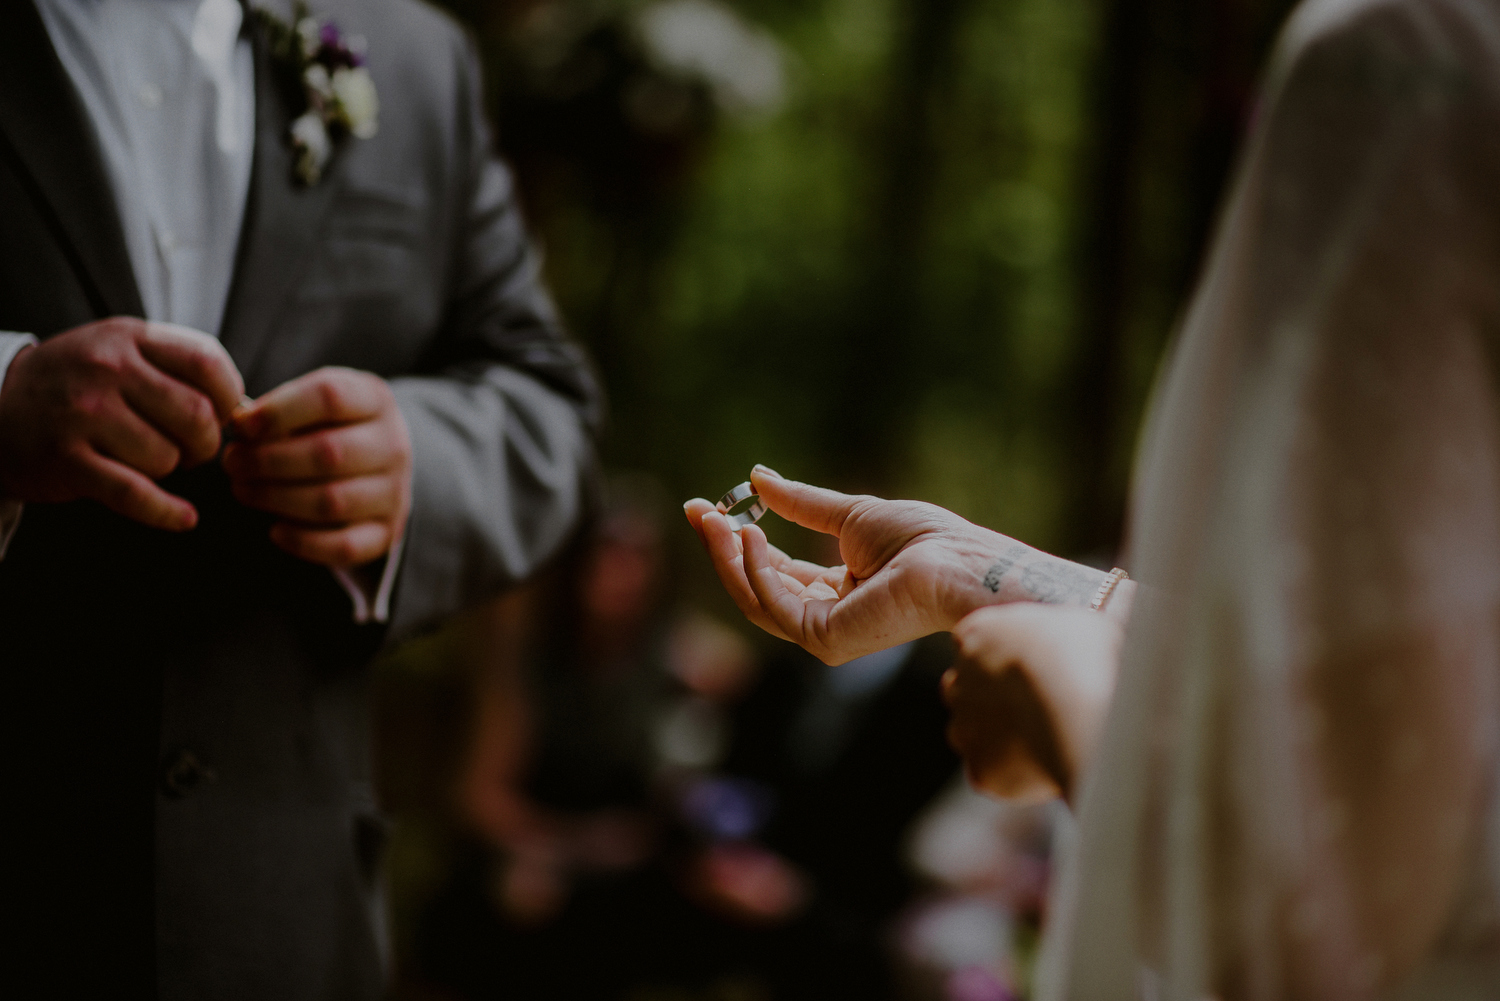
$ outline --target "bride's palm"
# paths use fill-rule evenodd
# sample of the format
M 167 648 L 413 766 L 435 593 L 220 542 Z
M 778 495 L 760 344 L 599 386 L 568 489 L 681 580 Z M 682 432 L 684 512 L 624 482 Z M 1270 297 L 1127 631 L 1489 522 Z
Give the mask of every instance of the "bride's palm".
M 723 583 L 747 617 L 769 632 L 798 643 L 830 665 L 948 628 L 967 610 L 952 592 L 994 546 L 994 535 L 932 504 L 848 495 L 783 479 L 758 467 L 752 479 L 764 502 L 781 516 L 800 525 L 837 537 L 845 565 L 831 568 L 792 559 L 768 543 L 761 529 L 753 525 L 736 533 L 706 500 L 691 500 L 686 507 L 689 520 L 700 533 Z

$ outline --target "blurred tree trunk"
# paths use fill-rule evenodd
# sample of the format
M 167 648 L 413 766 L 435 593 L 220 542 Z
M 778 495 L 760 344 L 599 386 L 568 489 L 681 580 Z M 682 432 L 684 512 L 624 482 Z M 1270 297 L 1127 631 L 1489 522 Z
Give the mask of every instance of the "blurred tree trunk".
M 860 294 L 833 363 L 841 384 L 835 398 L 856 403 L 852 411 L 830 415 L 828 426 L 839 430 L 830 453 L 843 483 L 880 491 L 895 475 L 891 463 L 900 460 L 905 429 L 933 374 L 920 342 L 918 291 L 921 283 L 923 247 L 929 230 L 937 154 L 933 110 L 948 89 L 957 35 L 974 0 L 900 0 L 889 78 L 890 87 L 875 134 L 877 174 Z
M 1123 505 L 1121 487 L 1109 478 L 1107 466 L 1128 301 L 1127 287 L 1131 262 L 1131 236 L 1135 219 L 1133 192 L 1149 55 L 1150 0 L 1107 0 L 1095 80 L 1095 147 L 1084 159 L 1088 231 L 1083 244 L 1082 290 L 1084 303 L 1071 371 L 1063 393 L 1072 510 L 1064 525 L 1074 554 L 1117 547 Z
M 1088 204 L 1080 270 L 1084 306 L 1070 369 L 1062 393 L 1070 504 L 1066 525 L 1069 551 L 1107 561 L 1121 543 L 1130 457 L 1141 417 L 1138 400 L 1123 399 L 1133 356 L 1158 357 L 1196 278 L 1251 108 L 1257 81 L 1277 30 L 1294 4 L 1291 0 L 1106 0 L 1094 85 L 1094 149 L 1085 156 L 1083 200 Z M 1159 302 L 1142 301 L 1140 288 L 1166 290 Z

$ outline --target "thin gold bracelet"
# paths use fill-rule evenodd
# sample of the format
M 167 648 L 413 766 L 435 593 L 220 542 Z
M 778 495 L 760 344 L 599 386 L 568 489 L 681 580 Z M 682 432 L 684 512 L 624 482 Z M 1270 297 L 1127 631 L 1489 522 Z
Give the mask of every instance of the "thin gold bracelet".
M 1123 580 L 1128 579 L 1128 573 L 1123 569 L 1115 567 L 1101 584 L 1090 605 L 1090 610 L 1101 611 L 1119 583 Z

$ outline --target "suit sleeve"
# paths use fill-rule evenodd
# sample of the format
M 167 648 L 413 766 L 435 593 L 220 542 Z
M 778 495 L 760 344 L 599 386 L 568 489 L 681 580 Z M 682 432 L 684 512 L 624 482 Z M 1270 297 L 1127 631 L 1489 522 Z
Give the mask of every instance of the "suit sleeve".
M 414 455 L 413 504 L 391 616 L 390 637 L 395 640 L 428 626 L 468 604 L 524 579 L 559 549 L 581 517 L 594 476 L 595 439 L 602 407 L 601 392 L 582 351 L 565 337 L 557 312 L 541 281 L 539 257 L 526 234 L 510 172 L 494 155 L 481 104 L 477 61 L 471 46 L 465 46 L 457 133 L 461 192 L 446 319 L 418 374 L 392 379 L 395 395 L 410 430 Z

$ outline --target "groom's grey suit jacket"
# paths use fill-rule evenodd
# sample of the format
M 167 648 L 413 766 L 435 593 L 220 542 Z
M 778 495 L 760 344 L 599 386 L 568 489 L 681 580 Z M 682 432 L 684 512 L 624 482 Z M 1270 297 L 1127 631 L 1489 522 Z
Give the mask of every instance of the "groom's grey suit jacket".
M 299 562 L 268 543 L 268 519 L 233 502 L 216 464 L 168 480 L 200 507 L 200 527 L 180 536 L 145 529 L 88 502 L 29 506 L 0 569 L 0 914 L 0 982 L 29 996 L 300 999 L 376 997 L 381 991 L 381 925 L 375 877 L 384 828 L 372 792 L 366 704 L 369 660 L 383 642 L 421 627 L 526 575 L 562 543 L 582 507 L 599 394 L 578 352 L 562 337 L 516 208 L 509 176 L 491 154 L 472 47 L 446 18 L 412 0 L 322 0 L 315 9 L 368 40 L 369 65 L 382 102 L 378 137 L 342 143 L 322 184 L 295 187 L 286 132 L 297 98 L 281 90 L 256 38 L 257 129 L 251 190 L 222 337 L 254 395 L 317 366 L 341 364 L 390 378 L 414 439 L 414 505 L 389 628 L 353 625 L 349 601 L 326 569 Z M 143 312 L 110 188 L 86 115 L 30 2 L 7 5 L 0 41 L 0 328 L 49 336 L 100 317 Z

